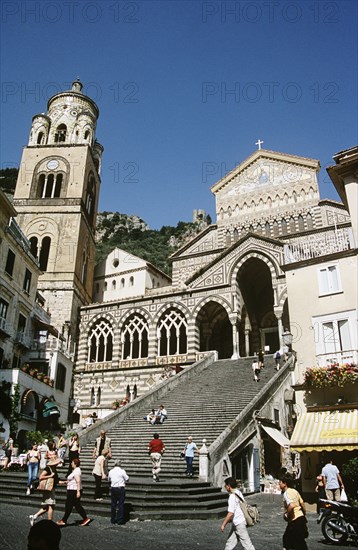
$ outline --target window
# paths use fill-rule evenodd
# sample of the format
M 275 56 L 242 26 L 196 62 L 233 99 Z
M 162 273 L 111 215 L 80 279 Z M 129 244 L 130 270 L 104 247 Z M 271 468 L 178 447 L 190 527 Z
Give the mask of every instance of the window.
M 23 288 L 28 294 L 30 292 L 31 284 L 32 273 L 26 267 L 25 272 L 25 274 Z
M 1 298 L 0 301 L 0 320 L 3 319 L 5 320 L 7 315 L 9 304 L 8 302 Z
M 12 276 L 14 267 L 15 259 L 15 253 L 10 249 L 9 248 L 8 252 L 5 269 L 6 273 L 7 273 L 11 276 Z
M 57 367 L 56 379 L 55 384 L 56 389 L 59 389 L 60 391 L 64 391 L 65 387 L 66 379 L 66 368 L 63 364 L 59 363 Z
M 333 353 L 338 351 L 342 351 L 351 349 L 351 344 L 349 328 L 349 322 L 347 318 L 342 320 L 338 320 L 327 322 L 322 324 L 324 349 L 325 353 Z
M 25 317 L 21 314 L 19 314 L 19 317 L 17 330 L 18 334 L 24 334 L 26 326 L 26 317 Z
M 171 309 L 163 315 L 158 324 L 157 330 L 158 346 L 158 353 L 160 356 L 167 355 L 176 355 L 188 352 L 187 351 L 187 325 L 185 317 L 182 312 L 181 312 L 176 309 Z
M 55 140 L 54 138 L 55 143 L 59 143 L 67 141 L 66 140 L 66 138 L 67 128 L 65 124 L 60 124 L 57 129 L 55 135 Z
M 112 360 L 113 338 L 113 331 L 112 327 L 108 321 L 101 319 L 92 327 L 88 342 L 88 362 L 99 362 L 110 361 Z
M 129 286 L 134 286 L 134 278 L 132 275 L 129 280 Z
M 357 354 L 355 350 L 357 349 L 357 333 L 355 329 L 357 319 L 356 314 L 356 310 L 351 310 L 340 313 L 312 318 L 315 338 L 317 362 L 320 366 L 324 366 L 334 363 L 351 363 L 356 362 Z
M 37 196 L 40 198 L 57 198 L 61 196 L 61 189 L 63 181 L 63 173 L 51 173 L 45 174 L 43 173 L 39 175 L 38 181 Z
M 115 290 L 116 288 L 116 280 L 113 280 L 112 283 L 112 290 Z
M 148 334 L 149 334 L 147 321 L 142 316 L 135 314 L 127 321 L 123 328 L 121 339 L 122 341 L 122 359 L 133 359 L 147 357 L 148 355 Z
M 341 292 L 341 287 L 339 273 L 338 265 L 332 265 L 320 268 L 318 273 L 319 281 L 319 291 L 320 295 L 325 295 L 334 293 Z
M 40 256 L 39 258 L 40 268 L 42 271 L 46 271 L 47 269 L 48 262 L 51 243 L 51 238 L 49 237 L 44 237 L 41 244 Z

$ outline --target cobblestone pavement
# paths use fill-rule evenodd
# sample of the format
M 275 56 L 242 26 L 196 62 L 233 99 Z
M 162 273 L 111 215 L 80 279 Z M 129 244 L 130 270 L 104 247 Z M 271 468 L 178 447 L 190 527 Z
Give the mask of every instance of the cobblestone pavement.
M 112 526 L 107 518 L 101 517 L 94 517 L 90 525 L 86 527 L 79 526 L 80 519 L 74 511 L 70 518 L 70 525 L 62 530 L 61 550 L 107 550 L 111 548 L 118 548 L 122 550 L 165 550 L 169 549 L 188 550 L 200 549 L 207 550 L 219 550 L 224 548 L 229 526 L 223 535 L 220 530 L 221 520 L 201 520 L 147 521 L 143 522 L 131 521 L 124 526 Z M 250 535 L 255 546 L 256 550 L 282 550 L 281 542 L 285 524 L 282 518 L 281 497 L 277 495 L 255 495 L 247 498 L 250 502 L 258 504 L 260 512 L 260 523 L 250 529 Z M 26 550 L 29 527 L 28 514 L 36 512 L 27 506 L 18 506 L 1 504 L 0 523 L 0 550 Z M 316 523 L 316 513 L 308 514 L 310 536 L 307 542 L 310 550 L 326 550 L 331 547 L 325 543 L 321 534 L 320 527 Z M 351 548 L 346 545 L 338 547 L 342 550 Z M 57 512 L 54 519 L 60 519 L 61 513 Z

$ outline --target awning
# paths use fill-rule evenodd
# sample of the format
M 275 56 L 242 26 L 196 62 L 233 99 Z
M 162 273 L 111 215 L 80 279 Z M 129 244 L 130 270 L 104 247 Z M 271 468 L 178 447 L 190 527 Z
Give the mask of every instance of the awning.
M 299 416 L 290 443 L 292 451 L 312 451 L 353 450 L 358 449 L 358 409 L 339 411 L 340 410 L 304 413 Z
M 274 428 L 262 425 L 261 426 L 269 436 L 273 439 L 282 447 L 290 447 L 290 440 L 286 437 L 278 430 Z
M 61 337 L 60 334 L 57 329 L 50 324 L 46 323 L 36 316 L 34 316 L 33 319 L 34 324 L 42 330 L 47 331 L 51 334 L 56 337 Z
M 59 407 L 56 402 L 51 401 L 47 401 L 43 406 L 42 415 L 44 418 L 48 418 L 50 416 L 60 416 L 60 411 Z

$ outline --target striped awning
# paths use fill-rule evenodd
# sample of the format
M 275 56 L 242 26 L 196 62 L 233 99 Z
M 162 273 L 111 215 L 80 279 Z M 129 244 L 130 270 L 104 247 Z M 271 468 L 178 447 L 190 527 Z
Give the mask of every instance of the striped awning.
M 352 410 L 339 410 L 304 413 L 300 415 L 291 438 L 290 445 L 292 451 L 312 451 L 353 450 L 358 449 L 358 409 Z

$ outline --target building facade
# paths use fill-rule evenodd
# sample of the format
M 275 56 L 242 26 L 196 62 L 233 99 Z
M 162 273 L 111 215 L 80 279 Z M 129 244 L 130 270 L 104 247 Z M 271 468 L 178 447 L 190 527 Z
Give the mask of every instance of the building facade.
M 110 413 L 113 398 L 140 395 L 160 381 L 170 369 L 184 368 L 211 350 L 217 350 L 220 358 L 236 358 L 253 355 L 262 349 L 271 354 L 287 346 L 286 336 L 292 334 L 292 346 L 297 351 L 299 368 L 330 360 L 328 347 L 317 348 L 312 337 L 312 317 L 328 316 L 344 307 L 348 312 L 348 303 L 356 298 L 346 284 L 350 275 L 356 248 L 348 211 L 341 203 L 320 199 L 317 178 L 319 161 L 265 150 L 258 150 L 212 187 L 216 202 L 216 221 L 172 255 L 172 284 L 157 288 L 146 288 L 144 296 L 112 295 L 112 300 L 88 305 L 81 310 L 80 335 L 74 388 L 80 411 L 85 415 L 95 408 L 99 417 Z M 326 258 L 340 258 L 340 273 L 346 289 L 339 301 L 328 303 L 320 299 L 320 291 L 302 314 L 295 305 L 302 304 L 303 287 L 313 293 L 311 266 L 313 259 L 322 285 L 330 265 Z M 357 314 L 350 308 L 349 322 L 352 327 Z M 343 345 L 342 361 L 346 356 L 348 339 Z M 308 274 L 306 279 L 297 277 L 297 265 L 300 272 Z M 357 346 L 354 339 L 349 344 L 350 350 Z

